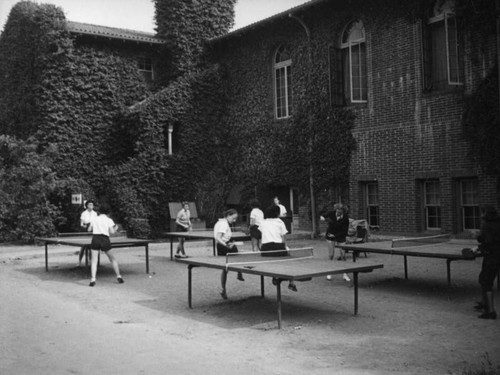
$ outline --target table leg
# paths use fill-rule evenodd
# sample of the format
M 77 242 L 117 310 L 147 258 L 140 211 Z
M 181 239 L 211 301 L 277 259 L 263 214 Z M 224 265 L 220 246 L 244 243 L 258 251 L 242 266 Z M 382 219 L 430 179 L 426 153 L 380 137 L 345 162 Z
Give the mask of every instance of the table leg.
M 281 329 L 282 316 L 281 303 L 282 305 L 281 296 L 281 285 L 282 279 L 276 279 L 277 299 L 277 304 L 278 324 L 278 329 Z
M 190 265 L 188 265 L 188 304 L 189 308 L 192 308 L 192 270 L 194 266 Z
M 47 273 L 48 271 L 48 245 L 49 244 L 45 243 L 45 267 Z
M 212 239 L 213 245 L 213 255 L 216 256 L 216 242 L 215 238 Z
M 173 237 L 170 237 L 170 260 L 173 260 Z
M 149 274 L 149 247 L 147 243 L 145 246 L 146 263 L 146 273 Z
M 354 315 L 357 315 L 358 311 L 358 272 L 354 272 L 353 275 L 354 294 Z
M 405 275 L 405 279 L 408 279 L 408 270 L 407 257 L 408 256 L 404 255 L 404 263 Z
M 264 276 L 262 275 L 260 276 L 261 282 L 261 296 L 263 299 L 265 295 L 264 290 Z

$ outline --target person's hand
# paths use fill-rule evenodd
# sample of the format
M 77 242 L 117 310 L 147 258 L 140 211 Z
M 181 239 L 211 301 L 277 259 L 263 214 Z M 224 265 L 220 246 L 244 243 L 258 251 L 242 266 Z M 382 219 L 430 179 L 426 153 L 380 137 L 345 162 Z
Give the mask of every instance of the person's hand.
M 320 216 L 320 221 L 325 221 L 325 218 L 322 216 Z

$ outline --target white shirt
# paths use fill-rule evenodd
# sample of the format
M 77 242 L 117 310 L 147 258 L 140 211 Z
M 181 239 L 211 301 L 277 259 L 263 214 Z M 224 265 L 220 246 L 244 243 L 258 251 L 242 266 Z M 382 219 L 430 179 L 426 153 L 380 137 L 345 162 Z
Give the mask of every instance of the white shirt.
M 115 225 L 114 221 L 110 218 L 104 214 L 101 214 L 92 219 L 91 223 L 92 233 L 95 235 L 105 235 L 109 237 L 110 233 L 110 229 L 111 229 L 111 233 L 114 233 L 114 230 L 112 229 Z
M 264 215 L 263 211 L 258 208 L 253 208 L 250 214 L 251 223 L 253 222 L 255 226 L 256 225 L 259 226 L 264 219 Z
M 262 238 L 261 240 L 262 244 L 273 242 L 276 243 L 282 243 L 283 241 L 282 236 L 286 235 L 288 232 L 284 223 L 281 219 L 277 218 L 264 219 L 259 228 L 262 234 Z
M 218 220 L 214 227 L 214 238 L 218 239 L 218 234 L 222 232 L 222 240 L 226 243 L 230 241 L 232 234 L 231 228 L 226 218 L 223 218 Z
M 81 213 L 80 220 L 85 225 L 90 223 L 92 219 L 98 216 L 95 210 L 90 211 L 86 209 Z
M 287 215 L 287 211 L 285 207 L 281 204 L 278 204 L 278 205 L 280 209 L 280 217 L 285 217 Z

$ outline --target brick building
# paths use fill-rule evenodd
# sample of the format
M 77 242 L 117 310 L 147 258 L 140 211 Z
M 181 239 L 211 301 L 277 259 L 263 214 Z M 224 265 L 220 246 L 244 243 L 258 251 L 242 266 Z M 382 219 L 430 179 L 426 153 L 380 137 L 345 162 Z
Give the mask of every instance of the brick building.
M 352 157 L 349 185 L 345 192 L 340 188 L 336 196 L 349 205 L 352 217 L 368 219 L 372 228 L 395 233 L 425 233 L 442 232 L 465 233 L 479 229 L 480 204 L 498 204 L 496 177 L 484 175 L 476 164 L 467 157 L 467 141 L 462 134 L 461 116 L 464 110 L 464 96 L 471 93 L 496 63 L 495 32 L 486 35 L 469 31 L 457 22 L 452 1 L 438 1 L 422 11 L 419 2 L 410 1 L 377 9 L 349 2 L 315 0 L 210 41 L 218 60 L 229 69 L 233 100 L 229 106 L 235 126 L 250 126 L 258 122 L 273 127 L 286 126 L 294 112 L 294 101 L 304 93 L 307 79 L 322 90 L 328 90 L 332 105 L 347 106 L 357 113 L 354 134 L 358 147 Z M 302 229 L 310 228 L 306 194 L 297 194 L 290 188 L 290 199 L 286 198 L 287 206 L 299 205 L 292 209 Z M 319 202 L 331 199 L 331 195 L 318 197 Z

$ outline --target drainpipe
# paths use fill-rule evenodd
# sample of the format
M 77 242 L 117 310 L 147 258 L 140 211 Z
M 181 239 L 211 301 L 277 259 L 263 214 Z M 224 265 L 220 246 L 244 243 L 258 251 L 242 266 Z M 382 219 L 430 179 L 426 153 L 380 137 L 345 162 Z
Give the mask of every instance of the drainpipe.
M 310 192 L 311 208 L 312 224 L 312 228 L 311 239 L 315 238 L 317 234 L 317 227 L 316 206 L 314 188 L 313 166 L 311 161 L 309 168 L 309 184 Z M 307 70 L 307 77 L 306 84 L 308 88 L 311 82 L 310 74 L 312 67 L 312 56 L 311 41 L 310 30 L 302 19 L 296 16 L 289 12 L 288 17 L 297 21 L 302 27 L 305 32 L 307 39 L 308 57 L 308 61 L 310 69 Z M 312 153 L 312 146 L 310 141 L 309 148 L 309 152 Z M 309 124 L 310 129 L 312 124 Z

